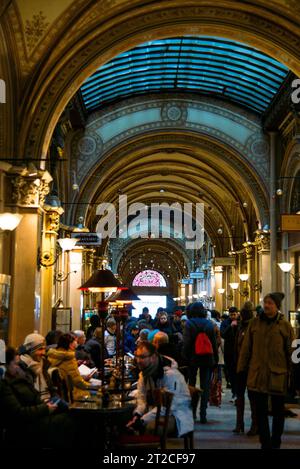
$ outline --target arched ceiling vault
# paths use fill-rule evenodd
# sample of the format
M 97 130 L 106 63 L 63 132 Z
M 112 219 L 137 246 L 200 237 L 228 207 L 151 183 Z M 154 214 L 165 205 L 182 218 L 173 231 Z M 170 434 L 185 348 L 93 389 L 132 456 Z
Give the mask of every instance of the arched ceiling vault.
M 167 1 L 135 2 L 123 3 L 120 9 L 118 4 L 114 17 L 111 8 L 105 8 L 103 2 L 97 2 L 92 12 L 88 8 L 77 17 L 70 35 L 70 28 L 60 32 L 60 48 L 55 48 L 40 58 L 39 65 L 31 75 L 30 86 L 25 87 L 22 99 L 20 116 L 26 115 L 29 119 L 23 119 L 19 139 L 18 157 L 28 156 L 45 159 L 54 128 L 61 114 L 69 101 L 87 78 L 101 66 L 119 54 L 147 41 L 164 38 L 188 35 L 211 35 L 236 40 L 257 48 L 284 64 L 298 76 L 300 72 L 300 35 L 296 17 L 292 12 L 283 18 L 277 6 L 252 1 L 249 9 L 249 2 L 243 3 L 231 0 L 216 6 L 214 2 L 192 2 L 182 8 L 182 1 Z M 101 6 L 101 15 L 98 14 Z
M 178 280 L 188 275 L 189 270 L 192 268 L 183 248 L 173 240 L 148 239 L 150 240 L 136 239 L 128 242 L 125 249 L 119 255 L 114 266 L 120 275 L 123 282 L 130 284 L 137 273 L 146 268 L 152 268 L 158 271 L 166 278 L 169 288 L 175 293 L 177 290 L 177 284 Z
M 73 223 L 79 215 L 84 215 L 88 226 L 94 230 L 97 222 L 96 209 L 99 202 L 111 202 L 117 206 L 119 194 L 127 195 L 128 203 L 139 202 L 147 204 L 153 202 L 182 203 L 204 203 L 205 211 L 205 228 L 220 254 L 225 254 L 230 250 L 237 248 L 246 240 L 250 239 L 257 226 L 257 220 L 262 221 L 263 216 L 259 194 L 254 194 L 252 182 L 256 180 L 255 188 L 259 186 L 258 176 L 243 162 L 239 156 L 216 141 L 208 149 L 201 145 L 202 139 L 198 137 L 193 141 L 185 135 L 180 135 L 176 132 L 172 136 L 168 145 L 159 142 L 159 135 L 145 136 L 138 140 L 138 149 L 136 141 L 126 147 L 121 146 L 109 153 L 96 165 L 83 184 L 78 199 L 73 203 L 77 210 L 73 212 Z M 261 184 L 259 190 L 261 198 L 265 200 L 265 195 Z M 223 235 L 218 237 L 217 230 L 222 225 Z M 217 152 L 222 148 L 222 159 Z M 237 160 L 241 166 L 234 167 Z M 230 154 L 230 161 L 225 157 Z

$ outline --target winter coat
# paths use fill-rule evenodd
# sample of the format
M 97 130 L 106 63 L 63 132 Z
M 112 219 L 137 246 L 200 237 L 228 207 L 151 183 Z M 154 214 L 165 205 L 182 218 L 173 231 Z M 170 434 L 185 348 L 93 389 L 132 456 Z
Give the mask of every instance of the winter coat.
M 39 393 L 35 388 L 28 374 L 14 378 L 6 378 L 1 381 L 0 386 L 0 408 L 1 422 L 4 426 L 6 430 L 6 444 L 11 447 L 31 449 L 44 448 L 71 448 L 74 444 L 73 440 L 75 428 L 74 423 L 68 413 L 55 413 L 50 415 L 49 408 L 41 399 Z
M 77 363 L 74 351 L 67 351 L 63 349 L 50 349 L 48 352 L 48 359 L 50 363 L 51 367 L 58 368 L 60 375 L 62 379 L 67 380 L 67 377 L 71 378 L 73 386 L 73 396 L 74 400 L 89 396 L 89 391 L 90 386 L 81 376 L 79 372 Z
M 32 381 L 24 374 L 24 376 L 11 379 L 4 378 L 1 382 L 0 401 L 1 419 L 4 417 L 5 426 L 13 422 L 21 425 L 21 424 L 38 421 L 42 417 L 49 415 L 49 410 L 47 405 L 40 399 L 40 393 L 36 390 Z
M 247 332 L 242 345 L 238 362 L 237 372 L 248 371 L 247 386 L 249 390 L 264 393 L 278 395 L 285 395 L 287 391 L 288 380 L 291 367 L 292 343 L 294 336 L 292 327 L 282 314 L 278 313 L 274 320 L 268 320 L 264 314 L 251 320 L 248 327 Z
M 93 362 L 98 369 L 102 368 L 101 367 L 101 357 L 102 351 L 101 340 L 93 337 L 86 342 L 84 346 L 87 353 L 90 355 Z M 104 348 L 104 359 L 108 358 L 108 354 L 106 348 Z
M 166 357 L 161 357 L 163 361 L 163 365 L 161 377 L 156 381 L 156 388 L 163 389 L 174 394 L 170 414 L 175 417 L 179 437 L 184 434 L 194 430 L 194 423 L 191 405 L 191 399 L 189 389 L 182 374 L 175 368 L 175 364 L 170 362 Z M 140 415 L 146 424 L 156 419 L 156 407 L 152 408 L 149 408 L 147 402 L 147 393 L 148 389 L 141 371 L 137 386 L 137 406 L 134 412 Z M 161 414 L 164 415 L 163 408 Z
M 245 338 L 246 334 L 250 321 L 251 320 L 246 320 L 248 321 L 240 321 L 237 331 L 235 341 L 235 361 L 237 367 L 238 360 L 242 347 L 243 342 Z
M 186 322 L 183 338 L 183 348 L 182 353 L 185 360 L 189 363 L 197 364 L 198 366 L 207 367 L 212 367 L 218 363 L 218 349 L 217 345 L 215 332 L 214 328 L 214 324 L 209 320 L 205 318 L 192 318 Z M 204 332 L 205 331 L 207 335 L 211 342 L 213 350 L 213 355 L 209 355 L 197 356 L 195 353 L 195 344 L 197 336 L 200 332 Z
M 125 343 L 124 345 L 125 349 L 125 353 L 127 353 L 129 352 L 133 354 L 135 352 L 136 348 L 136 341 L 138 337 L 137 335 L 136 337 L 131 334 L 131 332 L 126 332 L 125 335 Z
M 116 334 L 114 334 L 110 332 L 107 330 L 105 330 L 105 344 L 109 357 L 114 357 L 116 354 Z
M 168 322 L 167 322 L 163 324 L 158 321 L 156 325 L 156 328 L 160 331 L 165 333 L 169 336 L 173 334 L 174 332 L 170 323 Z
M 232 320 L 231 322 L 230 318 L 226 325 L 227 326 L 222 328 L 224 329 L 221 329 L 221 335 L 224 339 L 224 354 L 225 364 L 227 363 L 231 363 L 234 361 L 235 353 L 235 348 L 236 336 L 238 329 L 238 325 L 239 323 L 237 321 L 237 325 L 231 326 Z M 226 322 L 224 321 L 223 325 Z

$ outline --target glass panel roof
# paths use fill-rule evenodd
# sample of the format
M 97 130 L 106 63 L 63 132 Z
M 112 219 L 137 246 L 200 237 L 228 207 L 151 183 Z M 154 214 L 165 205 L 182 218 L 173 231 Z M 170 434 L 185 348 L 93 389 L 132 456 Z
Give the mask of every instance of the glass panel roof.
M 265 111 L 287 75 L 288 70 L 285 66 L 258 50 L 241 43 L 220 38 L 208 37 L 191 37 L 193 36 L 152 41 L 141 45 L 116 57 L 104 65 L 85 81 L 81 88 L 81 92 L 86 109 L 90 111 L 97 109 L 110 102 L 142 94 L 163 91 L 182 92 L 186 91 L 203 94 L 211 94 L 238 103 L 255 111 L 261 113 Z

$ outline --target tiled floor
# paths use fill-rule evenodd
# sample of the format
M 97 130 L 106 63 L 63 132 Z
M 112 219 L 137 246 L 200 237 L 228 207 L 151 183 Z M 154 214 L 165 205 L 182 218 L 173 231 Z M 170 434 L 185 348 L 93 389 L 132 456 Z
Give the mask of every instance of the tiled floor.
M 230 391 L 226 391 L 221 408 L 212 407 L 208 407 L 207 417 L 208 423 L 203 425 L 197 420 L 195 425 L 194 440 L 194 447 L 200 449 L 259 449 L 260 445 L 257 437 L 247 437 L 246 433 L 250 427 L 250 412 L 248 402 L 246 406 L 245 417 L 245 424 L 246 426 L 244 435 L 236 435 L 231 432 L 235 426 L 236 410 L 235 406 L 229 402 L 231 396 Z M 300 410 L 299 405 L 294 411 L 298 413 L 298 417 L 292 418 L 285 419 L 285 429 L 283 437 L 282 449 L 300 449 Z M 179 439 L 168 440 L 167 448 L 183 448 L 183 440 Z

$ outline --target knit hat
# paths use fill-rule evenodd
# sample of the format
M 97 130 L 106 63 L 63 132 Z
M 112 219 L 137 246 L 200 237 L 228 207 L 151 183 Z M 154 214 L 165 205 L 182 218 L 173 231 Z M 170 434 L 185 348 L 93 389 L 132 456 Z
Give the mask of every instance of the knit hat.
M 264 300 L 268 298 L 271 298 L 272 300 L 276 305 L 278 309 L 280 309 L 282 300 L 284 299 L 285 295 L 284 293 L 280 292 L 275 292 L 267 294 L 264 298 Z
M 246 301 L 243 306 L 242 309 L 252 311 L 254 310 L 254 304 L 250 301 Z
M 85 332 L 81 330 L 75 330 L 74 332 L 73 330 L 73 335 L 74 333 L 77 338 L 83 337 L 85 336 Z
M 41 335 L 37 333 L 32 333 L 28 335 L 27 335 L 24 341 L 23 346 L 26 352 L 30 354 L 30 353 L 34 352 L 39 349 L 44 348 L 46 347 L 46 343 L 45 338 Z
M 174 313 L 174 317 L 175 316 L 181 317 L 183 314 L 184 313 L 180 310 L 176 310 Z

